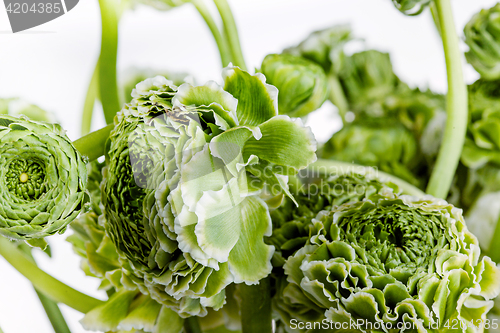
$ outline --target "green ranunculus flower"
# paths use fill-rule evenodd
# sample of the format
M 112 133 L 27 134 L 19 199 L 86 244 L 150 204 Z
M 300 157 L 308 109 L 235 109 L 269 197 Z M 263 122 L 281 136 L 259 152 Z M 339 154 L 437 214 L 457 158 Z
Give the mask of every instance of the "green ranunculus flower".
M 472 84 L 468 86 L 469 100 L 469 106 L 470 120 L 474 122 L 481 119 L 484 114 L 489 114 L 500 113 L 500 80 L 494 80 L 490 81 L 482 79 L 479 79 Z
M 331 159 L 342 161 L 355 163 L 378 168 L 384 171 L 397 176 L 413 184 L 419 184 L 419 181 L 413 173 L 419 162 L 418 145 L 416 139 L 410 131 L 397 121 L 385 118 L 368 118 L 366 120 L 356 121 L 348 124 L 338 132 L 334 134 L 330 140 L 325 143 L 322 149 L 322 158 Z
M 42 238 L 58 233 L 63 233 L 69 223 L 73 221 L 83 209 L 89 197 L 86 191 L 87 181 L 87 172 L 84 160 L 76 150 L 60 125 L 31 121 L 24 117 L 19 118 L 0 114 L 0 235 L 16 240 L 25 240 L 34 245 L 43 247 L 45 243 Z
M 54 114 L 50 112 L 46 111 L 35 105 L 27 102 L 23 100 L 16 98 L 8 98 L 4 99 L 0 98 L 0 115 L 5 114 L 3 115 L 19 116 L 23 115 L 27 117 L 31 120 L 37 121 L 41 121 L 51 123 L 57 123 L 56 118 Z
M 345 175 L 332 175 L 327 178 L 305 179 L 300 189 L 295 189 L 294 200 L 286 198 L 279 208 L 271 211 L 271 217 L 273 224 L 273 234 L 268 239 L 268 243 L 275 246 L 276 250 L 273 264 L 281 266 L 286 258 L 305 245 L 309 237 L 313 225 L 312 220 L 321 210 L 329 210 L 333 207 L 349 202 L 356 202 L 385 191 L 401 192 L 395 184 L 385 183 L 367 176 L 353 172 Z
M 279 91 L 278 98 L 278 105 L 279 113 L 297 117 L 302 117 L 319 108 L 327 98 L 328 88 L 326 75 L 321 67 L 313 62 L 300 57 L 288 54 L 271 54 L 266 56 L 261 65 L 261 72 L 266 76 L 268 83 L 277 87 Z
M 455 320 L 463 332 L 482 332 L 478 327 L 470 326 L 471 320 L 475 323 L 485 322 L 487 312 L 493 307 L 493 300 L 500 293 L 500 271 L 488 257 L 481 258 L 477 240 L 467 229 L 460 210 L 443 201 L 428 197 L 420 199 L 387 193 L 387 195 L 335 207 L 329 212 L 320 212 L 314 221 L 316 228 L 308 244 L 288 259 L 284 266 L 288 281 L 303 293 L 294 297 L 297 302 L 304 300 L 322 310 L 325 318 L 336 323 L 355 321 L 358 326 L 350 327 L 351 332 L 380 332 L 397 328 L 404 324 L 412 326 L 409 331 L 428 332 L 443 332 Z M 332 332 L 342 332 L 334 328 Z
M 489 254 L 496 228 L 500 218 L 500 192 L 491 192 L 479 197 L 471 208 L 467 213 L 467 225 L 470 231 L 474 233 L 477 237 L 482 250 L 487 254 Z
M 384 115 L 383 104 L 386 98 L 400 87 L 407 88 L 398 78 L 393 71 L 392 65 L 389 54 L 373 50 L 368 50 L 351 55 L 345 59 L 345 64 L 339 74 L 339 79 L 350 106 L 350 109 L 357 114 L 362 113 L 366 113 L 377 116 Z
M 481 74 L 481 77 L 487 80 L 494 80 L 500 78 L 500 4 L 497 4 L 489 9 L 483 9 L 478 13 L 474 15 L 464 28 L 465 42 L 469 47 L 469 51 L 465 54 L 468 62 Z
M 392 0 L 397 9 L 399 10 L 406 15 L 417 15 L 419 14 L 424 10 L 426 6 L 430 4 L 432 0 Z
M 277 196 L 289 193 L 286 178 L 315 160 L 315 143 L 310 130 L 303 127 L 300 121 L 277 115 L 277 89 L 265 83 L 261 73 L 253 76 L 237 68 L 225 68 L 224 73 L 224 89 L 212 81 L 200 87 L 184 84 L 178 88 L 164 78 L 158 77 L 139 83 L 133 93 L 134 99 L 117 115 L 115 129 L 110 135 L 109 150 L 102 188 L 102 201 L 104 208 L 104 226 L 120 257 L 123 275 L 144 293 L 148 293 L 157 302 L 175 309 L 182 316 L 205 315 L 208 308 L 220 309 L 224 301 L 224 288 L 231 283 L 256 283 L 270 273 L 273 248 L 264 243 L 263 237 L 271 233 L 271 222 L 266 203 L 256 195 L 264 189 L 264 183 L 273 188 L 272 193 Z M 249 261 L 246 256 L 250 250 L 254 259 Z

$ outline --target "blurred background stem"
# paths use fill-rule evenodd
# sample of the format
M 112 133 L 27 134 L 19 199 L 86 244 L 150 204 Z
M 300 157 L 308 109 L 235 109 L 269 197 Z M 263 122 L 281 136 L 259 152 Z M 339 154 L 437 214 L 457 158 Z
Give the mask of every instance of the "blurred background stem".
M 435 0 L 437 16 L 437 21 L 440 26 L 439 30 L 442 38 L 447 70 L 448 89 L 447 98 L 447 116 L 446 125 L 443 138 L 435 166 L 432 172 L 431 177 L 426 192 L 438 198 L 446 198 L 450 190 L 454 175 L 458 165 L 464 143 L 468 118 L 467 88 L 464 81 L 462 67 L 462 54 L 460 50 L 451 7 L 450 0 Z
M 99 96 L 102 103 L 106 124 L 111 124 L 116 113 L 121 109 L 120 105 L 117 80 L 117 62 L 118 40 L 118 27 L 121 8 L 119 0 L 99 0 L 99 5 L 101 13 L 102 34 L 101 39 L 101 48 L 98 67 L 99 77 L 98 83 L 99 85 Z
M 500 263 L 500 215 L 499 213 L 499 218 L 496 224 L 495 230 L 492 238 L 488 254 L 489 254 L 492 260 L 497 263 Z
M 341 116 L 343 124 L 345 124 L 345 116 L 349 108 L 348 103 L 341 85 L 337 76 L 337 75 L 330 73 L 328 76 L 329 98 L 332 102 L 338 109 L 339 115 Z
M 96 66 L 93 73 L 86 95 L 84 105 L 82 117 L 81 130 L 81 136 L 88 134 L 90 132 L 94 106 L 99 93 L 99 62 L 97 62 Z
M 247 70 L 240 43 L 236 23 L 230 7 L 226 0 L 214 0 L 221 17 L 223 23 L 224 29 L 224 34 L 229 44 L 229 48 L 231 52 L 233 65 L 240 67 L 243 70 Z
M 193 0 L 192 2 L 195 7 L 206 23 L 212 34 L 214 38 L 218 48 L 220 55 L 222 67 L 226 67 L 231 61 L 231 52 L 228 45 L 226 40 L 221 33 L 216 23 L 210 13 L 208 9 L 205 5 L 201 0 Z
M 55 302 L 62 303 L 80 312 L 86 313 L 105 302 L 84 294 L 70 287 L 51 276 L 36 266 L 30 258 L 6 238 L 0 236 L 0 255 L 31 282 L 36 289 Z
M 57 304 L 35 288 L 35 290 L 40 301 L 54 330 L 55 333 L 71 333 L 69 328 Z M 36 265 L 36 262 L 32 254 L 32 249 L 24 244 L 20 244 L 21 248 L 28 258 Z

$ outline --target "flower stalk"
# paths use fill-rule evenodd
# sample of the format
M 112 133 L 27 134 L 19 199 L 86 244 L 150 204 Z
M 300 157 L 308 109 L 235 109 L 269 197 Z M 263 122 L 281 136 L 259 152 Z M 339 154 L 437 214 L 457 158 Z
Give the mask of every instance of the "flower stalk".
M 222 67 L 226 67 L 231 61 L 231 51 L 227 42 L 223 37 L 216 23 L 210 13 L 208 9 L 202 1 L 198 0 L 191 1 L 201 16 L 204 20 L 211 32 L 214 38 L 218 48 L 220 55 L 221 59 Z
M 467 103 L 467 89 L 463 78 L 461 53 L 459 47 L 450 2 L 449 0 L 436 0 L 435 2 L 438 20 L 440 26 L 439 30 L 442 37 L 447 69 L 448 88 L 447 101 L 447 120 L 443 139 L 434 169 L 431 176 L 426 192 L 436 197 L 442 198 L 446 198 L 452 183 L 455 172 L 459 162 L 465 138 L 468 116 Z
M 95 102 L 98 96 L 99 90 L 99 64 L 97 63 L 92 76 L 87 92 L 84 103 L 83 114 L 82 113 L 81 134 L 82 136 L 88 134 L 91 129 L 91 124 Z
M 242 284 L 239 286 L 240 290 L 240 294 L 242 299 L 241 313 L 242 333 L 272 333 L 272 320 L 271 297 L 270 299 L 271 289 L 270 278 L 268 277 L 263 279 L 256 285 L 250 285 Z
M 84 156 L 88 158 L 90 162 L 95 160 L 101 156 L 103 156 L 105 152 L 104 149 L 106 141 L 108 138 L 111 131 L 115 126 L 112 124 L 105 127 L 84 136 L 77 140 L 72 143 L 78 151 Z
M 102 103 L 105 119 L 107 124 L 111 124 L 115 115 L 120 109 L 120 105 L 117 81 L 117 62 L 118 40 L 118 28 L 120 13 L 120 5 L 117 0 L 99 0 L 99 4 L 101 13 L 102 33 L 101 42 L 101 50 L 98 69 L 99 75 L 99 95 Z
M 216 5 L 221 17 L 224 27 L 224 32 L 225 36 L 229 43 L 229 47 L 232 55 L 232 60 L 234 65 L 239 67 L 243 70 L 246 70 L 246 66 L 241 47 L 239 39 L 238 32 L 234 17 L 230 7 L 226 0 L 214 0 L 215 5 Z
M 102 301 L 84 294 L 70 287 L 56 279 L 42 270 L 33 263 L 30 258 L 4 237 L 0 237 L 0 255 L 31 282 L 35 288 L 55 302 L 62 303 L 82 313 L 86 313 L 95 307 L 102 304 Z

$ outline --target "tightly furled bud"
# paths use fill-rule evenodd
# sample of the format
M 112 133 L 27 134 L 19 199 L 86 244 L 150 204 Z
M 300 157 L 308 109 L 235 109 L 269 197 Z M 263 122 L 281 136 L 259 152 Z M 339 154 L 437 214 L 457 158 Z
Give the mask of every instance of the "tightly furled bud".
M 302 117 L 319 108 L 327 98 L 328 89 L 326 76 L 322 68 L 313 62 L 300 57 L 288 54 L 271 54 L 266 56 L 261 65 L 261 71 L 266 77 L 268 83 L 274 85 L 279 90 L 278 99 L 278 109 L 280 114 L 285 114 L 294 117 Z
M 430 4 L 432 0 L 392 0 L 396 8 L 400 11 L 406 15 L 410 15 L 411 16 L 420 14 L 425 8 L 426 6 Z

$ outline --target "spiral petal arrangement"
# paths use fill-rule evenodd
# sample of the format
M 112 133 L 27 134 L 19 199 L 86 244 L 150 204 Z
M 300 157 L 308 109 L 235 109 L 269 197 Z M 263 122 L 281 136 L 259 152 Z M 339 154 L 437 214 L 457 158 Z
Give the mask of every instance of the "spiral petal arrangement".
M 287 176 L 295 173 L 315 160 L 315 143 L 310 131 L 302 126 L 300 121 L 277 115 L 276 88 L 266 84 L 261 74 L 253 76 L 236 68 L 228 68 L 224 70 L 225 87 L 221 87 L 212 81 L 200 87 L 184 84 L 178 88 L 164 78 L 158 77 L 139 83 L 133 93 L 134 99 L 117 115 L 115 128 L 110 137 L 109 150 L 102 186 L 103 224 L 120 257 L 125 286 L 136 287 L 156 301 L 173 309 L 183 317 L 195 315 L 205 316 L 208 308 L 220 309 L 224 301 L 224 288 L 232 282 L 254 284 L 270 273 L 273 248 L 264 243 L 263 236 L 271 233 L 271 222 L 266 203 L 256 195 L 267 185 L 273 185 L 276 196 L 288 193 Z M 246 257 L 250 248 L 254 259 L 250 263 Z
M 320 213 L 314 221 L 316 229 L 308 244 L 287 260 L 284 267 L 289 282 L 302 290 L 304 299 L 323 311 L 324 318 L 339 323 L 352 321 L 359 324 L 355 331 L 388 331 L 403 327 L 405 323 L 418 332 L 437 332 L 442 330 L 454 320 L 458 322 L 462 331 L 482 332 L 481 323 L 485 322 L 486 314 L 493 305 L 493 300 L 500 293 L 500 271 L 488 257 L 481 258 L 477 240 L 467 229 L 460 210 L 442 200 L 429 198 L 419 199 L 391 194 L 354 203 L 348 203 Z
M 86 192 L 87 172 L 85 163 L 59 125 L 32 121 L 22 117 L 18 118 L 0 114 L 0 234 L 10 239 L 33 241 L 58 233 L 63 233 L 69 223 L 73 221 L 83 209 L 89 197 Z

